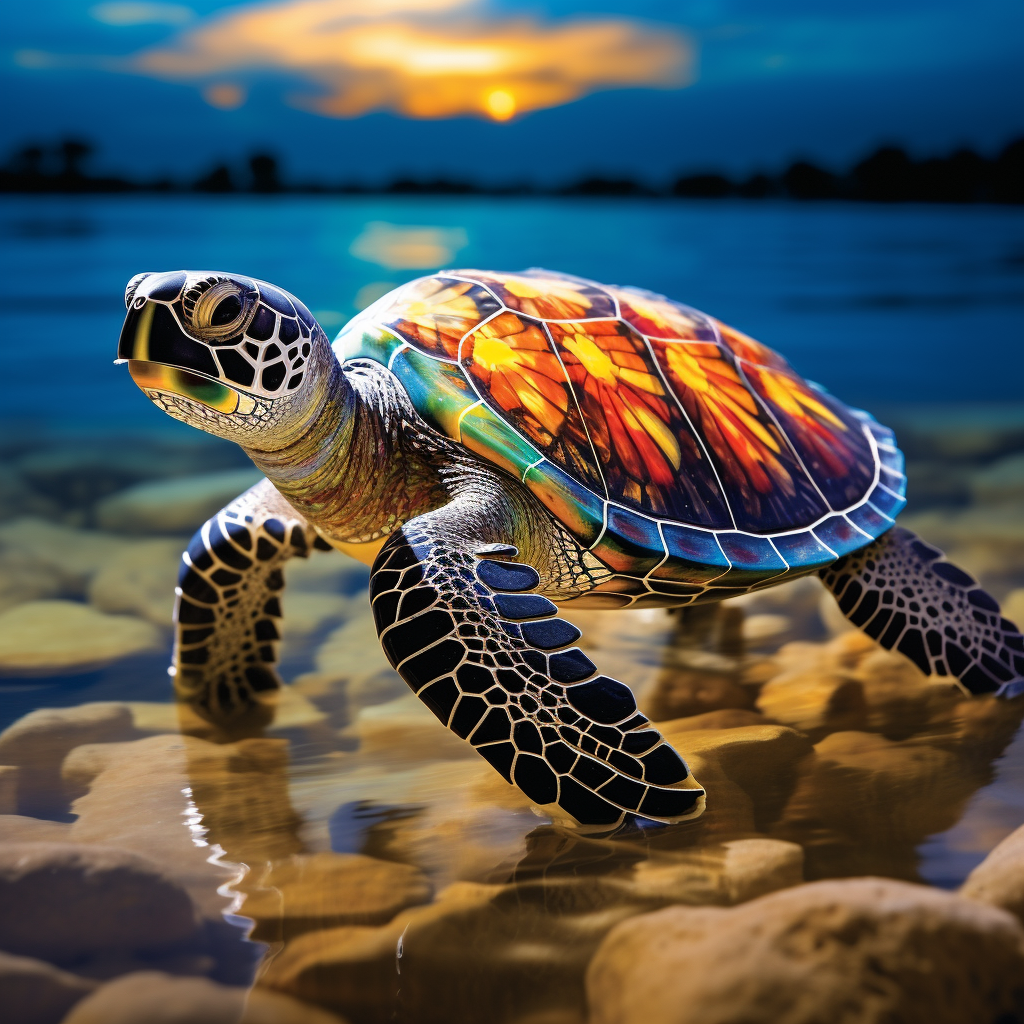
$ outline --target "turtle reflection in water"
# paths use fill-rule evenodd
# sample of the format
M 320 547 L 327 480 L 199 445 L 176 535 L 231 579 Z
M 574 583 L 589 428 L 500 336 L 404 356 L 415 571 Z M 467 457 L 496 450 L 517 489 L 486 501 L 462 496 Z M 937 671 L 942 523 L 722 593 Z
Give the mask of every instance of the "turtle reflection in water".
M 1013 695 L 1024 689 L 1024 639 L 974 580 L 893 520 L 904 504 L 903 460 L 890 430 L 799 377 L 777 353 L 694 309 L 638 289 L 610 287 L 539 269 L 517 274 L 459 270 L 420 278 L 391 292 L 348 323 L 332 345 L 302 302 L 271 285 L 236 274 L 181 271 L 138 275 L 128 284 L 119 355 L 146 396 L 171 416 L 239 444 L 267 477 L 205 523 L 185 551 L 179 581 L 172 674 L 178 695 L 212 720 L 242 718 L 281 685 L 274 670 L 284 562 L 315 547 L 340 549 L 372 566 L 370 598 L 382 646 L 392 664 L 437 717 L 557 821 L 610 828 L 630 815 L 667 822 L 698 816 L 705 797 L 684 762 L 640 712 L 628 687 L 603 675 L 576 645 L 580 631 L 557 615 L 557 602 L 607 608 L 678 607 L 718 600 L 818 572 L 848 618 L 883 646 L 903 653 L 929 675 L 953 678 L 968 692 Z

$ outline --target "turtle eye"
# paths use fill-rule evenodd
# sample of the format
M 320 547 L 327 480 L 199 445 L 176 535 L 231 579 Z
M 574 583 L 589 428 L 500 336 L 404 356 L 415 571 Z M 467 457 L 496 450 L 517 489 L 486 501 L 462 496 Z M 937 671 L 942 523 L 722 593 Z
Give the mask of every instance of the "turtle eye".
M 240 318 L 243 309 L 243 305 L 240 297 L 236 295 L 229 295 L 220 301 L 213 311 L 210 320 L 212 326 L 224 326 L 232 324 Z
M 222 340 L 237 336 L 244 331 L 256 309 L 258 296 L 255 290 L 229 279 L 210 282 L 193 300 L 191 295 L 185 296 L 193 301 L 184 303 L 185 311 L 194 332 L 205 340 L 212 341 Z

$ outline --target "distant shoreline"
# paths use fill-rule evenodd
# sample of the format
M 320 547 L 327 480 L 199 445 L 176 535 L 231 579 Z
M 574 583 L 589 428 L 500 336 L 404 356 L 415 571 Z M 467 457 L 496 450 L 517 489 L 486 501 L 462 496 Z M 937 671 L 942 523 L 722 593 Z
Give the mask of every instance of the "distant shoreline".
M 138 180 L 125 177 L 91 175 L 84 166 L 94 151 L 90 143 L 69 138 L 50 145 L 28 145 L 14 152 L 0 171 L 0 194 L 26 194 L 269 195 L 273 194 L 320 195 L 514 196 L 673 199 L 761 199 L 782 198 L 804 201 L 827 200 L 852 202 L 969 204 L 976 203 L 1024 205 L 1024 141 L 1023 137 L 1010 141 L 995 158 L 987 158 L 965 148 L 944 156 L 915 160 L 898 147 L 884 146 L 843 172 L 833 172 L 806 161 L 796 161 L 778 174 L 756 173 L 740 180 L 715 171 L 679 175 L 670 186 L 660 189 L 632 179 L 589 175 L 559 187 L 540 187 L 528 182 L 494 185 L 442 178 L 401 177 L 384 184 L 300 182 L 286 180 L 273 154 L 257 152 L 235 168 L 221 163 L 194 181 Z

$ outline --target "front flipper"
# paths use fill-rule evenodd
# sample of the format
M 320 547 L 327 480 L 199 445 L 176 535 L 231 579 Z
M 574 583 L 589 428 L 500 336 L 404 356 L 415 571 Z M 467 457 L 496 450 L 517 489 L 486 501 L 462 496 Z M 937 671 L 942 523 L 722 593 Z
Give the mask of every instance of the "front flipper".
M 848 619 L 887 649 L 896 649 L 916 663 L 925 674 L 956 677 L 964 689 L 973 694 L 996 693 L 1007 697 L 1024 693 L 1024 638 L 1013 623 L 1001 617 L 999 605 L 972 577 L 946 560 L 941 552 L 924 543 L 913 532 L 896 526 L 870 545 L 839 560 L 819 574 Z
M 218 719 L 234 719 L 257 705 L 259 694 L 275 690 L 281 685 L 273 666 L 276 661 L 281 611 L 280 598 L 284 585 L 282 565 L 291 556 L 307 557 L 318 536 L 266 479 L 231 502 L 198 530 L 182 556 L 174 614 L 175 640 L 170 671 L 178 698 L 195 706 L 202 714 Z
M 369 592 L 377 629 L 390 662 L 441 722 L 470 743 L 501 775 L 554 816 L 590 826 L 614 826 L 628 813 L 666 822 L 700 815 L 705 799 L 681 758 L 637 709 L 631 691 L 621 683 L 596 673 L 595 666 L 577 646 L 580 630 L 556 616 L 556 605 L 540 595 L 527 593 L 539 585 L 539 575 L 532 566 L 506 560 L 519 554 L 514 546 L 461 541 L 442 511 L 411 521 L 384 546 L 373 567 Z

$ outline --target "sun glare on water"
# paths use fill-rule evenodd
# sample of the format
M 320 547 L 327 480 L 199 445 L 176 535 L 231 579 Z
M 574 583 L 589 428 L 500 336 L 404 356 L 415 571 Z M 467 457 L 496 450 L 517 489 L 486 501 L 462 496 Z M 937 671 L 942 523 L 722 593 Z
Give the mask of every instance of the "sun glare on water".
M 506 121 L 513 117 L 516 112 L 516 103 L 515 98 L 509 91 L 502 89 L 494 89 L 487 94 L 485 100 L 485 108 L 490 117 L 497 121 Z

